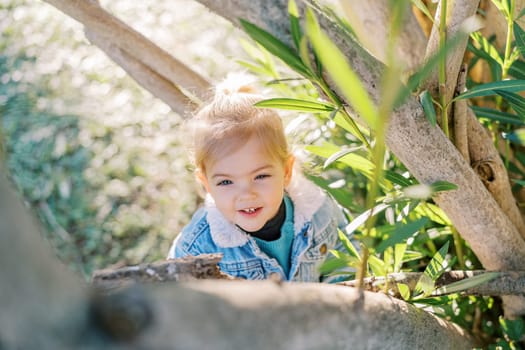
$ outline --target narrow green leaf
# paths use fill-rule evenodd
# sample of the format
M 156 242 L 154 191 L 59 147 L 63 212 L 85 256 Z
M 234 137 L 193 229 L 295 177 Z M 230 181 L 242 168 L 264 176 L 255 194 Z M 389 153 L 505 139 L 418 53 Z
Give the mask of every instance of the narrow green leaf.
M 503 66 L 503 60 L 500 54 L 494 45 L 484 36 L 479 32 L 474 32 L 470 35 L 474 42 L 478 44 L 479 49 L 486 53 L 489 56 L 496 62 L 501 66 Z
M 374 255 L 370 255 L 368 261 L 368 263 L 372 272 L 374 276 L 386 276 L 387 273 L 384 261 L 378 258 Z
M 516 47 L 517 47 L 519 51 L 523 56 L 525 53 L 525 32 L 519 25 L 515 20 L 513 23 L 513 27 L 515 38 Z
M 524 98 L 518 94 L 506 91 L 496 90 L 495 91 L 496 93 L 501 96 L 509 103 L 516 113 L 522 117 L 525 117 L 525 98 Z
M 408 244 L 405 243 L 401 244 L 396 244 L 394 247 L 394 273 L 400 272 L 403 264 L 403 258 L 405 255 L 407 245 Z
M 360 128 L 356 123 L 352 123 L 347 114 L 343 113 L 339 110 L 332 112 L 336 115 L 333 117 L 333 121 L 339 126 L 345 130 L 349 132 L 357 138 L 364 144 L 368 144 L 368 142 L 364 136 L 369 136 L 369 130 L 367 129 Z
M 400 106 L 406 99 L 409 96 L 419 87 L 421 82 L 432 73 L 441 60 L 445 58 L 447 53 L 459 44 L 461 40 L 465 34 L 459 33 L 446 41 L 446 44 L 442 47 L 433 55 L 429 59 L 425 61 L 424 65 L 418 69 L 416 73 L 409 77 L 408 81 L 405 88 L 401 88 L 399 92 L 398 96 L 395 101 L 394 106 Z
M 325 102 L 305 100 L 289 98 L 272 98 L 257 102 L 255 106 L 259 107 L 274 108 L 289 110 L 301 111 L 310 112 L 328 112 L 332 111 L 336 109 L 333 105 Z
M 521 129 L 517 129 L 510 133 L 504 133 L 502 134 L 503 138 L 517 145 L 525 145 L 525 128 L 519 128 Z
M 249 22 L 240 18 L 240 22 L 246 32 L 250 37 L 261 45 L 272 54 L 279 58 L 291 68 L 303 76 L 308 78 L 312 76 L 312 74 L 308 68 L 304 64 L 296 53 L 292 49 L 268 32 Z
M 288 5 L 288 11 L 290 19 L 290 28 L 293 40 L 297 49 L 299 49 L 301 40 L 302 38 L 302 34 L 299 22 L 299 12 L 296 4 L 294 0 L 289 0 Z
M 443 211 L 443 210 L 436 205 L 432 203 L 425 202 L 417 206 L 414 210 L 414 212 L 423 216 L 428 217 L 432 221 L 445 226 L 451 225 L 451 221 Z
M 360 260 L 360 256 L 357 250 L 354 246 L 349 238 L 342 230 L 338 229 L 338 236 L 343 245 L 343 246 L 350 255 Z
M 525 333 L 525 322 L 523 318 L 518 318 L 514 320 L 508 319 L 503 318 L 505 317 L 500 316 L 499 321 L 500 325 L 505 333 L 509 339 L 515 342 L 521 342 L 522 338 Z
M 521 60 L 517 60 L 513 62 L 509 69 L 509 74 L 515 78 L 518 79 L 525 79 L 525 63 Z
M 403 261 L 402 262 L 404 263 L 416 260 L 421 260 L 424 256 L 424 254 L 420 252 L 414 251 L 406 251 L 403 257 Z
M 502 80 L 504 81 L 499 81 L 478 85 L 463 93 L 454 98 L 453 101 L 469 98 L 475 97 L 486 96 L 496 94 L 496 90 L 511 92 L 516 92 L 525 90 L 525 80 Z
M 432 98 L 428 90 L 426 90 L 421 93 L 419 97 L 420 99 L 420 103 L 421 103 L 427 119 L 431 124 L 432 126 L 436 126 L 436 121 L 437 119 L 436 114 L 436 110 L 435 110 Z
M 387 209 L 389 206 L 385 204 L 381 203 L 370 209 L 369 209 L 365 211 L 353 219 L 350 224 L 346 227 L 346 231 L 349 233 L 353 232 L 367 221 L 371 216 L 376 215 Z
M 356 267 L 359 265 L 359 261 L 355 258 L 345 255 L 341 255 L 335 258 L 330 258 L 326 260 L 320 267 L 320 273 L 323 275 L 329 274 L 337 270 L 348 267 Z
M 525 8 L 523 8 L 520 12 L 516 18 L 517 19 L 519 19 L 525 15 Z
M 404 187 L 413 185 L 413 183 L 411 179 L 407 179 L 402 175 L 395 172 L 391 170 L 385 170 L 384 174 L 384 178 L 393 183 L 401 186 Z
M 336 159 L 346 165 L 368 177 L 372 175 L 374 167 L 374 164 L 369 160 L 355 153 L 348 153 Z M 309 145 L 305 147 L 306 150 L 312 153 L 317 155 L 328 159 L 338 152 L 340 152 L 342 148 L 329 143 L 325 143 L 321 146 L 313 145 Z
M 500 272 L 488 272 L 486 273 L 467 278 L 460 281 L 454 282 L 448 285 L 439 288 L 434 291 L 433 295 L 449 294 L 461 292 L 467 289 L 472 288 L 492 280 L 500 276 Z
M 469 41 L 467 45 L 467 50 L 473 53 L 475 57 L 471 63 L 472 66 L 479 58 L 484 59 L 489 66 L 489 68 L 493 80 L 501 80 L 502 67 L 500 63 L 483 50 L 477 47 L 470 41 Z M 519 77 L 514 77 L 517 78 Z
M 458 189 L 458 186 L 455 184 L 445 181 L 436 181 L 430 185 L 432 192 L 434 193 L 446 191 L 454 190 Z
M 382 253 L 388 248 L 405 241 L 413 235 L 428 223 L 428 218 L 421 218 L 415 221 L 406 223 L 398 223 L 394 225 L 387 225 L 390 227 L 386 228 L 392 233 L 388 233 L 387 238 L 382 241 L 374 250 L 378 253 Z M 377 229 L 381 231 L 386 227 L 381 227 Z
M 375 129 L 377 112 L 375 106 L 357 75 L 350 67 L 345 57 L 337 47 L 321 30 L 311 9 L 307 9 L 306 16 L 307 35 L 310 39 L 315 52 L 319 59 L 334 81 L 359 115 L 365 120 L 372 129 Z
M 434 18 L 433 17 L 424 3 L 420 0 L 411 0 L 412 4 L 417 8 L 424 14 L 426 15 L 431 22 L 434 22 Z
M 326 168 L 333 163 L 346 155 L 354 152 L 358 150 L 363 149 L 363 146 L 357 146 L 359 147 L 355 147 L 348 149 L 342 149 L 339 151 L 333 154 L 324 162 L 323 167 Z
M 512 181 L 522 187 L 525 187 L 525 180 L 514 180 Z
M 525 126 L 525 117 L 523 116 L 513 114 L 504 112 L 490 108 L 474 106 L 470 106 L 470 107 L 478 118 L 484 118 L 502 123 L 503 124 L 508 124 L 521 126 Z
M 445 257 L 448 251 L 449 245 L 448 240 L 444 245 L 433 257 L 423 273 L 415 287 L 414 294 L 418 294 L 422 293 L 421 297 L 425 297 L 431 294 L 433 290 L 435 285 L 435 281 L 441 276 L 445 269 L 444 263 L 445 261 Z
M 396 285 L 399 292 L 402 298 L 406 301 L 408 301 L 409 300 L 411 295 L 410 293 L 410 289 L 408 285 L 401 283 L 397 283 Z

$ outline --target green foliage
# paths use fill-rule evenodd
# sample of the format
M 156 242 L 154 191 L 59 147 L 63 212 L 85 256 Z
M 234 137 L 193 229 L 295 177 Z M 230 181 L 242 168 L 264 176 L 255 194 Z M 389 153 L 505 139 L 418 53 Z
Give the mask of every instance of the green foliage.
M 379 91 L 383 93 L 377 103 L 372 100 L 344 55 L 320 28 L 314 10 L 321 16 L 334 16 L 333 12 L 317 6 L 307 9 L 305 20 L 299 18 L 294 3 L 290 0 L 291 30 L 294 47 L 289 46 L 252 25 L 243 22 L 248 34 L 256 41 L 262 53 L 251 52 L 253 72 L 265 77 L 262 67 L 270 65 L 271 58 L 263 54 L 268 50 L 291 68 L 293 73 L 286 72 L 284 77 L 272 70 L 272 82 L 288 86 L 279 90 L 284 95 L 261 102 L 259 106 L 309 113 L 310 117 L 301 116 L 301 122 L 314 121 L 319 133 L 307 132 L 301 140 L 306 143 L 305 149 L 310 152 L 314 166 L 313 180 L 332 194 L 345 209 L 350 221 L 344 232 L 339 232 L 342 245 L 322 267 L 322 272 L 353 278 L 361 276 L 384 276 L 391 272 L 420 271 L 424 273 L 414 290 L 403 284 L 396 285 L 403 298 L 469 329 L 481 324 L 486 337 L 497 338 L 499 333 L 491 328 L 500 313 L 499 300 L 485 297 L 467 297 L 460 294 L 463 290 L 492 279 L 496 274 L 486 274 L 436 289 L 435 283 L 445 270 L 469 268 L 478 270 L 481 266 L 468 246 L 461 241 L 449 219 L 433 202 L 432 198 L 437 192 L 457 190 L 457 185 L 441 181 L 430 184 L 420 184 L 384 146 L 384 128 L 392 110 L 413 93 L 419 91 L 419 85 L 430 72 L 438 66 L 442 67 L 446 53 L 460 41 L 462 34 L 443 42 L 437 54 L 408 79 L 406 86 L 400 84 L 395 59 L 387 63 Z M 488 61 L 496 81 L 483 84 L 469 84 L 469 89 L 450 101 L 433 101 L 429 93 L 424 90 L 419 96 L 429 122 L 437 127 L 435 105 L 451 103 L 460 99 L 476 100 L 482 98 L 500 99 L 497 108 L 472 106 L 479 117 L 496 123 L 495 130 L 505 125 L 504 138 L 517 144 L 522 142 L 521 130 L 510 130 L 514 126 L 523 127 L 523 98 L 516 93 L 524 90 L 525 66 L 515 54 L 500 54 L 491 41 L 477 33 L 472 33 L 469 48 L 476 55 L 473 61 L 482 60 Z M 350 106 L 345 105 L 324 79 L 328 74 Z M 411 2 L 430 17 L 430 13 L 419 0 Z M 507 79 L 507 72 L 524 72 L 518 79 Z M 512 23 L 518 36 L 523 35 L 517 23 Z M 512 6 L 508 7 L 502 2 L 501 7 L 512 13 Z M 302 20 L 305 29 L 304 36 L 299 24 Z M 520 47 L 522 39 L 518 38 L 516 46 Z M 314 85 L 322 95 L 309 87 Z M 264 63 L 257 57 L 267 57 Z M 289 124 L 299 129 L 301 124 Z M 392 34 L 397 28 L 394 20 Z M 287 47 L 280 52 L 274 49 Z M 343 19 L 332 23 L 344 23 Z M 453 294 L 440 296 L 444 292 Z
M 27 0 L 2 0 L 0 4 L 0 125 L 6 161 L 1 166 L 42 225 L 42 233 L 62 261 L 89 280 L 92 270 L 115 265 L 131 265 L 165 258 L 170 245 L 199 203 L 198 190 L 188 165 L 180 131 L 181 117 L 172 113 L 169 108 L 142 89 L 98 49 L 87 42 L 81 25 L 47 3 Z M 218 53 L 231 51 L 230 46 L 237 40 L 230 37 L 230 29 L 188 1 L 185 5 L 162 2 L 152 7 L 145 3 L 117 0 L 103 4 L 131 21 L 173 51 L 182 44 L 186 56 L 221 77 L 236 64 Z M 176 36 L 159 36 L 158 26 L 161 16 L 163 25 L 176 25 L 183 30 Z M 208 46 L 204 37 L 199 43 L 193 42 L 197 32 L 205 31 L 212 27 L 217 43 Z M 188 11 L 182 18 L 166 17 L 167 13 L 181 13 L 173 8 L 184 6 Z M 184 19 L 189 12 L 201 18 L 200 26 L 196 27 L 193 18 Z M 148 16 L 137 16 L 147 11 Z

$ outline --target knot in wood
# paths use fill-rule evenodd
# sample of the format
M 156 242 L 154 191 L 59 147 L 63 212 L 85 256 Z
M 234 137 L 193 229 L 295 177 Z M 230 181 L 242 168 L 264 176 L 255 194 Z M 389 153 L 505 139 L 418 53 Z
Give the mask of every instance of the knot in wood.
M 480 178 L 484 183 L 490 183 L 494 181 L 495 181 L 495 173 L 494 168 L 492 164 L 492 160 L 488 159 L 489 160 L 483 160 L 477 161 L 472 164 L 473 169 L 474 169 Z

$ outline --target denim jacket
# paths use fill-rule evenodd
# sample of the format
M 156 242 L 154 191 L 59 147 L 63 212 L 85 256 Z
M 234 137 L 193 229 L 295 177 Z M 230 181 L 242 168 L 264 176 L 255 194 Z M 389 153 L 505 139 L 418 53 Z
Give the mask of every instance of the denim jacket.
M 339 243 L 337 228 L 343 229 L 346 223 L 342 211 L 330 196 L 304 177 L 299 172 L 295 172 L 286 192 L 294 204 L 294 239 L 291 250 L 290 270 L 287 276 L 275 258 L 271 258 L 259 249 L 254 239 L 225 218 L 215 205 L 211 196 L 207 196 L 204 207 L 199 209 L 194 215 L 191 221 L 175 239 L 169 252 L 168 258 L 177 258 L 189 255 L 196 255 L 208 253 L 222 253 L 223 257 L 219 265 L 221 271 L 232 276 L 248 279 L 265 279 L 272 275 L 277 274 L 284 281 L 318 282 L 324 280 L 324 276 L 320 275 L 319 268 L 330 252 Z

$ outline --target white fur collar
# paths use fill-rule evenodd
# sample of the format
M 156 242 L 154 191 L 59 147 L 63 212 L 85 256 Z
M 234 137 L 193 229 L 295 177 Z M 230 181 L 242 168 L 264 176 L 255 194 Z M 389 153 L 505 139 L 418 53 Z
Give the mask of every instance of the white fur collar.
M 304 177 L 300 172 L 295 170 L 291 181 L 286 190 L 294 205 L 294 230 L 296 234 L 300 232 L 306 222 L 310 221 L 315 213 L 323 203 L 326 195 L 322 190 Z M 226 219 L 218 209 L 215 204 L 211 196 L 207 194 L 205 202 L 205 206 L 207 210 L 207 219 L 213 241 L 220 247 L 225 248 L 230 248 L 244 245 L 248 241 L 249 236 L 235 225 Z

